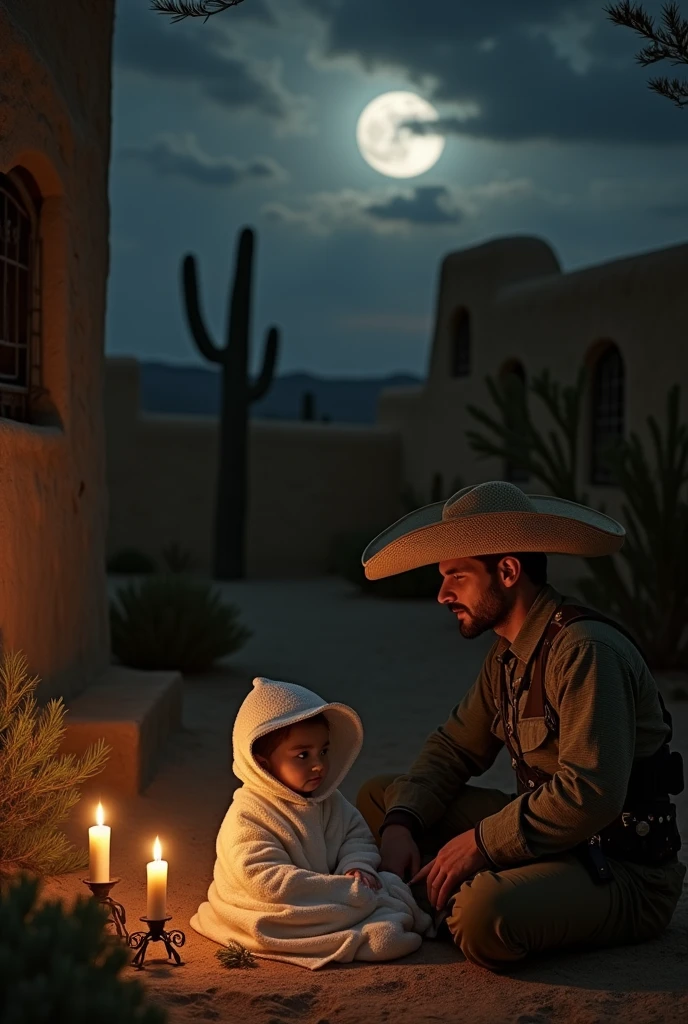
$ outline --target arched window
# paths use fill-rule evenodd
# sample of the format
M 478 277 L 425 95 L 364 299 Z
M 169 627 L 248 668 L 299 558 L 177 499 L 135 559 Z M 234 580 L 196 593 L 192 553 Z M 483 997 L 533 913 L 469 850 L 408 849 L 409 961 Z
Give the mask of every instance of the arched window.
M 519 360 L 510 360 L 502 369 L 500 373 L 500 381 L 503 391 L 513 403 L 520 403 L 526 401 L 527 378 L 525 368 Z M 518 461 L 508 457 L 504 464 L 504 480 L 516 483 L 528 482 L 530 478 L 530 473 L 520 465 Z M 514 407 L 513 424 L 514 428 L 518 423 L 518 413 Z M 504 426 L 511 426 L 508 416 Z
M 623 360 L 620 350 L 615 344 L 610 342 L 605 346 L 595 362 L 592 370 L 591 419 L 591 482 L 597 484 L 614 484 L 614 475 L 604 458 L 610 444 L 623 438 L 625 433 L 625 376 Z
M 0 174 L 0 417 L 26 421 L 30 418 L 30 399 L 34 388 L 40 387 L 40 303 L 38 217 L 38 195 L 35 184 L 28 174 L 18 169 L 9 175 Z
M 471 333 L 470 316 L 467 310 L 460 308 L 453 314 L 450 331 L 450 372 L 452 377 L 460 377 L 469 375 L 471 368 Z

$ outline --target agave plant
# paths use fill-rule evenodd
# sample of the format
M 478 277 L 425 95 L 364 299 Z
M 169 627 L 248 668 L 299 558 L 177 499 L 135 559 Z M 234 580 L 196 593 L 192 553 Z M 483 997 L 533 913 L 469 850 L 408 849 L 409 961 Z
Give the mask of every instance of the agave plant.
M 680 422 L 680 389 L 676 384 L 668 393 L 666 427 L 663 433 L 653 415 L 647 417 L 652 452 L 649 458 L 640 438 L 634 431 L 627 440 L 608 445 L 605 456 L 622 496 L 622 517 L 628 536 L 618 556 L 584 560 L 591 575 L 576 582 L 586 601 L 623 622 L 635 636 L 651 667 L 661 671 L 688 667 L 688 643 L 685 638 L 688 613 L 688 427 Z M 500 414 L 498 418 L 475 406 L 468 406 L 469 413 L 493 434 L 494 438 L 475 430 L 465 432 L 473 450 L 485 457 L 500 457 L 528 471 L 554 495 L 588 505 L 587 493 L 578 491 L 578 437 L 587 377 L 582 368 L 574 385 L 562 387 L 545 371 L 533 380 L 529 391 L 541 401 L 554 425 L 546 433 L 535 427 L 527 398 L 487 380 L 488 388 Z
M 150 670 L 165 669 L 191 673 L 209 670 L 215 661 L 239 650 L 252 633 L 238 622 L 239 611 L 234 605 L 224 602 L 220 591 L 210 583 L 192 580 L 181 574 L 169 573 L 153 576 L 120 588 L 111 602 L 110 611 L 112 646 L 113 653 L 120 663 L 132 667 Z

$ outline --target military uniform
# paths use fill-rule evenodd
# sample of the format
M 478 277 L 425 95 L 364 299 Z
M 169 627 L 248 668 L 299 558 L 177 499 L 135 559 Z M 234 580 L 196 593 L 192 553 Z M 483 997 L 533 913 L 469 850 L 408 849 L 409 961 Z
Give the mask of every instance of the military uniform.
M 494 970 L 507 968 L 533 952 L 573 945 L 597 946 L 640 941 L 660 934 L 669 924 L 681 892 L 686 869 L 673 854 L 661 865 L 609 858 L 610 878 L 601 885 L 577 851 L 593 836 L 622 815 L 633 764 L 652 755 L 666 742 L 669 733 L 654 680 L 637 648 L 622 632 L 605 622 L 577 621 L 562 630 L 550 647 L 544 680 L 548 711 L 557 715 L 556 730 L 543 712 L 529 717 L 526 712 L 533 658 L 562 596 L 548 584 L 541 589 L 513 643 L 499 638 L 489 653 L 474 685 L 442 726 L 431 735 L 407 774 L 373 778 L 361 791 L 357 803 L 375 836 L 392 822 L 408 826 L 428 859 L 452 837 L 472 828 L 489 867 L 462 884 L 451 901 L 447 924 L 452 937 L 469 960 Z M 469 778 L 482 775 L 516 734 L 525 764 L 551 776 L 548 782 L 516 795 L 467 785 Z M 505 684 L 508 701 L 507 708 L 501 703 Z

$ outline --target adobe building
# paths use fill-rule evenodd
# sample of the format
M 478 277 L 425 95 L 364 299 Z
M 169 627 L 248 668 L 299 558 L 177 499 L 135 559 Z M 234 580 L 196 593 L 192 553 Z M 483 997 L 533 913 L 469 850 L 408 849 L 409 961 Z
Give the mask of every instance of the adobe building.
M 42 682 L 38 697 L 63 696 L 69 705 L 66 750 L 78 751 L 102 735 L 115 747 L 104 774 L 97 778 L 105 794 L 115 778 L 135 791 L 152 768 L 154 749 L 140 742 L 143 722 L 173 722 L 179 711 L 179 678 L 169 673 L 152 673 L 143 705 L 139 698 L 141 675 L 111 666 L 105 562 L 107 503 L 103 401 L 105 303 L 109 255 L 108 167 L 110 154 L 111 60 L 114 0 L 82 1 L 6 0 L 0 6 L 0 398 L 0 565 L 0 627 L 4 651 L 21 651 Z

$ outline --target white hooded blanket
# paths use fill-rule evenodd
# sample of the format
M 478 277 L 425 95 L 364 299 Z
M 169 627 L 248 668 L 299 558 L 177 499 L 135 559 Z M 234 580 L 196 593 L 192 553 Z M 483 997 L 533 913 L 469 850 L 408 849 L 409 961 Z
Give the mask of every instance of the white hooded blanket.
M 332 962 L 392 960 L 417 950 L 432 924 L 430 917 L 418 908 L 407 885 L 395 874 L 377 871 L 381 859 L 371 833 L 362 816 L 337 789 L 361 750 L 363 730 L 358 714 L 346 705 L 326 702 L 312 692 L 298 685 L 257 678 L 238 712 L 233 729 L 233 770 L 243 785 L 237 789 L 217 836 L 215 868 L 207 899 L 190 921 L 194 930 L 222 945 L 233 939 L 260 957 L 293 963 L 314 970 Z M 252 743 L 263 734 L 323 713 L 331 731 L 328 775 L 320 788 L 311 797 L 292 791 L 262 768 L 252 755 Z M 368 872 L 380 880 L 383 888 L 374 891 L 344 873 L 354 868 Z

